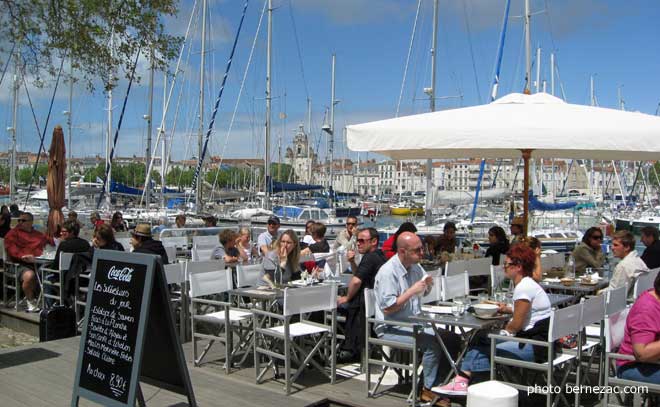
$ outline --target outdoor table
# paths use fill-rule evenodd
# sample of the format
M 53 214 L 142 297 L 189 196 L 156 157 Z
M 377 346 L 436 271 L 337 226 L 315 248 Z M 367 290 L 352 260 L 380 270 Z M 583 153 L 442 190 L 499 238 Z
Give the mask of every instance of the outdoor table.
M 431 326 L 447 359 L 449 362 L 454 373 L 458 375 L 458 366 L 463 358 L 473 338 L 480 330 L 492 328 L 500 324 L 509 317 L 506 315 L 490 319 L 481 319 L 468 312 L 459 317 L 455 317 L 451 314 L 442 314 L 436 313 L 422 312 L 410 318 L 411 322 L 418 323 L 422 326 L 429 324 Z M 460 330 L 460 335 L 465 342 L 465 345 L 455 360 L 453 360 L 446 347 L 439 330 L 439 325 L 444 325 L 448 327 L 456 327 Z M 442 383 L 447 383 L 452 376 L 451 371 Z
M 609 279 L 602 278 L 595 284 L 582 284 L 579 279 L 575 281 L 573 285 L 566 286 L 559 282 L 555 283 L 550 283 L 543 280 L 539 283 L 544 290 L 550 292 L 570 293 L 577 296 L 582 296 L 594 294 L 599 290 L 609 286 Z

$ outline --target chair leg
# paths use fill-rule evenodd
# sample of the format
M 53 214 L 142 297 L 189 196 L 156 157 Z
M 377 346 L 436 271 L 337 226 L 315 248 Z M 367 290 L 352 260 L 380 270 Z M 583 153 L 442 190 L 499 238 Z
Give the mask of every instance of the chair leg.
M 285 331 L 284 345 L 285 361 L 285 382 L 286 394 L 290 396 L 291 390 L 290 371 L 290 367 L 291 359 L 290 361 L 291 354 L 290 343 L 290 339 L 287 334 L 289 333 Z

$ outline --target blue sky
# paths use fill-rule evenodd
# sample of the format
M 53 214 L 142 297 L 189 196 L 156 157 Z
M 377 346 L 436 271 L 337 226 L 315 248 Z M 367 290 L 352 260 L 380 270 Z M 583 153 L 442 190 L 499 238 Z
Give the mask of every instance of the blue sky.
M 273 79 L 273 159 L 277 160 L 278 139 L 287 147 L 299 122 L 306 121 L 307 97 L 312 101 L 312 138 L 324 157 L 326 137 L 320 131 L 326 107 L 330 104 L 331 54 L 337 54 L 336 81 L 336 139 L 335 156 L 356 156 L 346 149 L 341 130 L 346 124 L 395 117 L 418 1 L 412 0 L 274 0 Z M 594 75 L 599 106 L 618 107 L 617 90 L 620 86 L 626 109 L 655 114 L 660 98 L 660 4 L 650 0 L 609 1 L 603 0 L 532 0 L 532 47 L 542 47 L 542 79 L 550 81 L 549 54 L 555 52 L 561 81 L 557 80 L 556 94 L 562 85 L 569 103 L 589 104 L 589 76 Z M 490 90 L 492 74 L 505 0 L 441 0 L 438 48 L 438 97 L 438 110 L 486 103 Z M 264 18 L 230 135 L 228 131 L 264 1 L 251 0 L 211 141 L 211 154 L 234 158 L 263 156 L 266 23 Z M 173 159 L 189 158 L 197 153 L 193 136 L 198 125 L 199 62 L 201 19 L 193 17 L 192 32 L 182 62 L 185 71 L 178 77 L 165 127 L 172 130 L 176 105 L 179 109 L 172 151 Z M 243 0 L 209 0 L 208 47 L 206 71 L 205 126 L 206 130 L 242 10 Z M 401 115 L 427 111 L 429 105 L 422 88 L 430 86 L 430 63 L 432 0 L 423 0 L 400 108 Z M 104 155 L 106 119 L 104 94 L 75 87 L 73 109 L 74 124 L 73 155 Z M 143 81 L 130 94 L 118 146 L 118 155 L 145 154 L 147 95 L 147 64 L 143 59 L 138 67 Z M 524 58 L 522 20 L 523 0 L 513 0 L 501 72 L 500 96 L 523 88 Z M 19 149 L 37 151 L 39 140 L 23 89 L 19 114 Z M 6 151 L 10 142 L 5 128 L 11 125 L 11 95 L 8 75 L 0 86 L 0 120 L 3 125 L 0 149 Z M 53 88 L 30 89 L 37 119 L 43 128 Z M 67 123 L 62 111 L 67 110 L 68 86 L 61 86 L 57 93 L 46 142 L 55 123 Z M 184 0 L 178 18 L 166 21 L 169 32 L 184 35 L 194 1 Z M 154 104 L 155 129 L 162 115 L 163 75 L 156 74 Z M 127 84 L 123 80 L 115 91 L 114 123 L 116 127 Z

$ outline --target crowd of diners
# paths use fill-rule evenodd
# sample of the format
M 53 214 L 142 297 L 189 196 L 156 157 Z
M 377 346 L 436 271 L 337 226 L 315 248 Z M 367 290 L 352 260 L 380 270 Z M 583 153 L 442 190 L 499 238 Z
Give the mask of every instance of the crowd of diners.
M 263 266 L 258 286 L 272 287 L 298 279 L 305 273 L 323 279 L 323 266 L 315 261 L 306 261 L 310 254 L 340 251 L 349 260 L 345 273 L 352 274 L 345 292 L 337 298 L 338 310 L 346 316 L 346 339 L 340 347 L 339 362 L 359 361 L 365 344 L 364 289 L 374 289 L 377 317 L 382 320 L 409 322 L 411 317 L 421 312 L 421 297 L 431 290 L 433 281 L 419 264 L 426 255 L 441 260 L 457 250 L 456 225 L 447 221 L 442 235 L 419 238 L 415 224 L 404 222 L 395 233 L 382 243 L 375 228 L 360 227 L 357 217 L 348 216 L 346 226 L 332 243 L 325 239 L 326 225 L 309 220 L 303 237 L 290 230 L 280 231 L 281 221 L 276 215 L 268 218 L 266 230 L 258 236 L 255 246 L 250 241 L 251 229 L 222 229 L 210 259 L 221 259 L 228 263 L 252 262 L 260 259 Z M 125 250 L 115 239 L 115 233 L 127 231 L 120 212 L 115 213 L 110 222 L 105 222 L 96 214 L 92 214 L 89 225 L 82 225 L 72 210 L 56 236 L 49 237 L 34 229 L 32 214 L 3 206 L 0 212 L 0 230 L 9 259 L 18 264 L 21 283 L 30 310 L 37 309 L 36 299 L 38 287 L 35 275 L 35 257 L 40 256 L 46 245 L 58 243 L 55 263 L 62 252 L 82 253 L 92 257 L 94 249 Z M 511 305 L 498 302 L 499 312 L 512 315 L 500 334 L 531 338 L 547 338 L 551 305 L 548 295 L 539 283 L 542 278 L 541 261 L 541 245 L 538 239 L 523 236 L 521 223 L 517 218 L 511 223 L 510 237 L 497 225 L 488 231 L 489 245 L 485 255 L 492 258 L 492 265 L 502 265 L 507 278 L 513 282 Z M 446 396 L 466 394 L 469 385 L 486 379 L 490 368 L 490 352 L 488 338 L 479 335 L 470 343 L 457 375 L 444 385 L 439 382 L 450 372 L 450 366 L 432 330 L 428 327 L 417 336 L 417 343 L 422 353 L 423 383 L 420 400 L 447 406 Z M 660 383 L 660 366 L 651 362 L 660 362 L 660 276 L 652 288 L 639 296 L 630 311 L 620 352 L 636 357 L 634 361 L 621 362 L 618 369 L 619 376 L 640 381 Z M 635 249 L 635 237 L 628 231 L 618 231 L 611 236 L 612 255 L 620 260 L 612 271 L 609 289 L 633 285 L 639 274 L 660 266 L 660 241 L 657 228 L 647 227 L 641 230 L 641 240 L 647 248 L 640 257 Z M 588 268 L 601 269 L 606 261 L 602 248 L 604 234 L 601 228 L 591 227 L 573 251 L 576 275 L 582 275 Z M 170 261 L 161 242 L 153 238 L 152 226 L 139 223 L 130 233 L 132 251 L 160 255 L 164 264 Z M 523 360 L 537 361 L 541 356 L 530 346 L 501 340 L 496 346 L 496 353 Z M 411 342 L 413 333 L 409 328 L 390 324 L 375 327 L 373 334 L 392 341 Z M 443 341 L 453 358 L 460 352 L 461 338 L 453 332 L 442 331 Z M 78 236 L 82 227 L 94 228 L 91 244 Z M 185 214 L 176 218 L 174 231 L 186 225 Z M 8 227 L 14 214 L 18 221 L 13 229 Z

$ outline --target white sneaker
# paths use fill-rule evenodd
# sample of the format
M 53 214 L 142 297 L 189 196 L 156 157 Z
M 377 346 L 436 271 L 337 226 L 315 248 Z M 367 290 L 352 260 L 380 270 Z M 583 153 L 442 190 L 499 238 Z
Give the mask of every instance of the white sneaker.
M 26 311 L 29 312 L 38 312 L 40 309 L 38 305 L 38 300 L 36 299 L 31 300 L 27 299 L 26 301 L 27 303 L 27 307 Z

